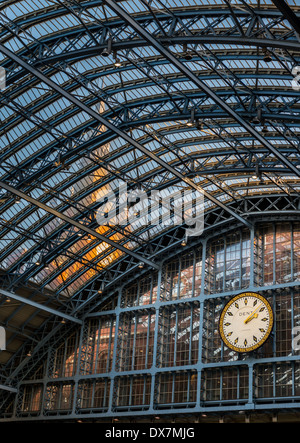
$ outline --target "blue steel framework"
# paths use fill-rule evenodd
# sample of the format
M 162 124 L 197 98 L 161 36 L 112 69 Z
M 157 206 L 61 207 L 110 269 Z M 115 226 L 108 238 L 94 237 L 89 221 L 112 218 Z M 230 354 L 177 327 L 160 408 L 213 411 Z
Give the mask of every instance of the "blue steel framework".
M 300 402 L 300 348 L 293 345 L 293 328 L 300 325 L 300 221 L 261 222 L 252 230 L 242 227 L 233 231 L 224 230 L 222 235 L 208 236 L 181 253 L 162 260 L 159 272 L 147 272 L 115 290 L 107 303 L 85 316 L 83 326 L 75 329 L 65 339 L 48 349 L 46 358 L 30 371 L 18 386 L 18 393 L 1 412 L 2 420 L 89 419 L 105 419 L 151 417 L 166 415 L 175 418 L 184 414 L 194 419 L 211 414 L 273 412 L 289 409 L 296 410 Z M 257 291 L 267 297 L 273 307 L 275 323 L 271 337 L 260 349 L 249 354 L 237 354 L 224 346 L 218 332 L 218 321 L 222 308 L 229 298 L 245 290 Z
M 7 88 L 0 92 L 1 147 L 0 244 L 1 287 L 33 303 L 8 303 L 7 295 L 0 298 L 0 323 L 7 328 L 8 349 L 0 355 L 0 398 L 1 412 L 12 400 L 16 389 L 61 338 L 71 347 L 70 332 L 77 329 L 73 322 L 60 322 L 65 315 L 79 322 L 111 300 L 120 287 L 142 273 L 154 272 L 150 265 L 161 266 L 163 258 L 179 249 L 183 251 L 184 227 L 140 227 L 133 232 L 129 228 L 110 227 L 100 233 L 94 215 L 101 206 L 95 195 L 110 186 L 114 189 L 118 180 L 126 180 L 130 189 L 162 190 L 190 185 L 205 190 L 205 240 L 233 227 L 241 230 L 241 220 L 246 226 L 265 219 L 287 221 L 299 218 L 299 90 L 292 88 L 293 68 L 300 65 L 299 42 L 299 7 L 296 1 L 239 1 L 234 4 L 226 0 L 170 0 L 167 5 L 160 1 L 56 1 L 44 3 L 25 1 L 0 2 L 0 62 L 7 72 Z M 228 366 L 237 371 L 235 377 L 241 400 L 251 399 L 255 392 L 250 358 L 241 367 L 237 361 L 202 362 L 198 372 L 193 339 L 188 351 L 177 350 L 183 356 L 187 351 L 191 371 L 177 374 L 177 369 L 187 370 L 188 364 L 177 365 L 168 379 L 168 371 L 178 352 L 168 353 L 169 343 L 149 336 L 153 322 L 166 332 L 168 316 L 176 319 L 173 340 L 178 344 L 178 320 L 188 308 L 202 329 L 210 310 L 219 313 L 218 296 L 223 299 L 230 276 L 214 283 L 215 274 L 206 277 L 211 304 L 206 303 L 204 290 L 190 301 L 168 300 L 159 283 L 159 299 L 148 308 L 128 307 L 133 316 L 127 316 L 119 298 L 116 310 L 111 309 L 123 331 L 120 340 L 127 341 L 129 328 L 138 331 L 139 320 L 148 325 L 146 348 L 154 340 L 155 349 L 134 383 L 143 386 L 141 398 L 153 408 L 159 395 L 157 388 L 161 383 L 167 386 L 164 395 L 174 404 L 182 385 L 189 394 L 185 402 L 197 405 L 194 411 L 225 400 L 217 397 L 218 382 L 225 386 Z M 118 354 L 112 339 L 110 347 L 114 360 L 107 364 L 106 370 L 114 368 L 113 384 L 102 369 L 100 378 L 85 375 L 79 379 L 79 371 L 64 388 L 50 377 L 44 396 L 52 406 L 65 390 L 74 410 L 79 391 L 88 405 L 102 388 L 105 407 L 125 414 L 123 405 L 117 405 L 117 393 L 123 388 L 123 398 L 132 396 L 132 378 L 126 381 L 123 376 L 133 363 L 134 355 Z M 297 396 L 297 360 L 294 354 L 289 357 L 267 357 L 269 366 L 254 366 L 271 398 L 285 378 L 293 396 Z M 256 266 L 261 255 L 250 248 L 250 286 L 266 291 Z M 296 287 L 296 274 L 291 281 L 277 281 L 275 267 L 268 275 L 268 290 Z M 26 403 L 39 394 L 34 385 L 25 392 Z M 200 383 L 202 388 L 209 386 L 215 397 L 198 396 Z M 292 361 L 289 369 L 274 365 L 282 358 Z M 143 271 L 139 269 L 139 257 L 147 263 Z M 88 356 L 90 345 L 80 341 L 85 351 Z M 43 303 L 42 313 L 31 307 Z M 111 42 L 112 53 L 104 55 Z M 233 286 L 226 296 L 237 293 Z M 250 243 L 256 238 L 251 228 Z M 46 205 L 57 212 L 45 212 Z M 54 360 L 48 357 L 49 371 Z M 52 315 L 55 310 L 64 316 Z M 158 281 L 164 276 L 159 270 Z

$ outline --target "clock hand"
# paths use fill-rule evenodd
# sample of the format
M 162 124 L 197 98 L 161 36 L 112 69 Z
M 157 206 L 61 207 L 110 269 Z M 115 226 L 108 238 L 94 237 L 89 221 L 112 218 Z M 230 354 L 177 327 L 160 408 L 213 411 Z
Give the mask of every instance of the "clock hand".
M 258 316 L 258 314 L 254 313 L 256 314 L 253 314 L 249 317 L 246 319 L 244 323 L 246 324 L 250 322 L 253 318 L 257 318 Z
M 253 318 L 257 318 L 258 316 L 258 314 L 256 313 L 262 305 L 264 303 L 261 303 L 255 311 L 248 317 L 247 318 L 244 322 L 246 324 L 252 320 Z

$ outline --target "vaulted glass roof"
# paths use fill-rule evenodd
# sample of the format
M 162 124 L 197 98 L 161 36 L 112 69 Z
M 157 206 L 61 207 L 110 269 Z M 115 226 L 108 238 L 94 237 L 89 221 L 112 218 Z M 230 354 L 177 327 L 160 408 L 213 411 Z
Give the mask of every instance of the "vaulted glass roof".
M 175 235 L 178 243 L 185 232 L 162 224 L 146 225 L 138 222 L 120 226 L 99 226 L 94 216 L 101 208 L 108 190 L 117 190 L 121 183 L 126 183 L 129 190 L 157 191 L 173 193 L 192 187 L 204 192 L 206 228 L 219 219 L 250 223 L 251 213 L 247 202 L 285 198 L 298 208 L 300 178 L 299 167 L 300 90 L 297 86 L 297 67 L 300 63 L 300 0 L 288 0 L 290 15 L 284 15 L 280 7 L 281 0 L 208 0 L 148 0 L 124 1 L 78 0 L 0 1 L 0 65 L 6 74 L 6 87 L 0 90 L 0 267 L 4 287 L 9 290 L 34 285 L 51 300 L 63 300 L 63 305 L 69 310 L 68 300 L 77 299 L 85 288 L 100 280 L 104 286 L 126 271 L 138 269 L 141 261 L 155 261 L 165 245 L 158 240 L 167 235 Z M 252 210 L 262 211 L 258 203 L 253 203 Z

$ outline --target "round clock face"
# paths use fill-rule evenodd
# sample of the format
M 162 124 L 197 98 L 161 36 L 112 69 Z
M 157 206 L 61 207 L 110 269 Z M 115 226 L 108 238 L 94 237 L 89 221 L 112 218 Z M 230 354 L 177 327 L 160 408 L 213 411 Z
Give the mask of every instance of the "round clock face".
M 266 341 L 270 334 L 273 326 L 273 312 L 269 303 L 264 297 L 259 294 L 251 292 L 247 292 L 236 296 L 231 299 L 224 308 L 221 314 L 219 324 L 219 331 L 222 339 L 227 347 L 237 352 L 249 352 L 254 350 L 261 346 Z

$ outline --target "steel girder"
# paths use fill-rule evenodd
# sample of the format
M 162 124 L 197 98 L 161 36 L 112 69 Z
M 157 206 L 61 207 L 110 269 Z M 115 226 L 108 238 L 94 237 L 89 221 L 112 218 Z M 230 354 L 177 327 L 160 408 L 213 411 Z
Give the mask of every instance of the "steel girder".
M 289 22 L 295 31 L 300 35 L 300 20 L 299 18 L 284 0 L 272 0 L 272 1 L 276 7 L 280 10 L 283 15 Z
M 8 392 L 16 394 L 18 393 L 18 390 L 14 388 L 8 386 L 2 385 L 0 385 L 0 390 L 8 391 Z
M 0 294 L 13 300 L 16 300 L 22 303 L 30 305 L 39 310 L 45 311 L 53 315 L 61 317 L 67 320 L 78 324 L 82 324 L 82 321 L 74 317 L 68 315 L 60 311 L 51 308 L 41 304 L 28 299 L 29 298 L 22 297 L 14 293 L 0 289 Z
M 66 251 L 64 254 L 68 257 L 76 261 L 84 260 L 69 251 L 71 245 L 77 241 L 77 232 L 73 230 L 70 230 L 69 236 L 65 238 L 65 227 L 61 226 L 61 233 L 62 237 L 60 242 L 57 233 L 46 238 L 45 240 L 37 235 L 34 236 L 34 232 L 39 230 L 40 226 L 36 226 L 35 231 L 31 229 L 31 237 L 36 239 L 36 248 L 30 251 L 30 255 L 25 259 L 29 262 L 34 262 L 34 258 L 38 252 L 43 259 L 40 258 L 41 263 L 44 259 L 48 263 L 55 254 L 62 250 Z M 37 266 L 34 265 L 20 275 L 19 276 L 18 268 L 22 265 L 24 258 L 19 263 L 17 261 L 16 264 L 10 268 L 10 272 L 17 275 L 16 276 L 13 281 L 15 286 L 20 280 L 21 284 L 25 277 L 28 279 L 33 273 L 37 272 Z M 20 242 L 22 242 L 23 236 L 27 234 L 17 229 L 17 222 L 15 227 L 10 223 L 6 225 L 6 229 L 16 230 L 19 234 Z M 297 195 L 292 186 L 290 189 L 286 188 L 286 193 L 288 197 L 291 195 Z M 102 255 L 98 257 L 99 264 L 90 264 L 86 263 L 86 266 L 96 266 L 101 272 L 101 266 L 98 268 L 101 262 Z M 2 255 L 1 259 L 3 260 L 10 252 L 10 250 L 6 250 Z M 90 207 L 90 211 L 85 214 L 87 219 L 93 212 L 93 208 Z M 51 275 L 51 279 L 65 268 L 60 268 L 55 275 Z M 45 255 L 41 254 L 41 250 L 45 250 Z M 43 263 L 42 262 L 38 268 L 39 269 L 43 267 Z M 93 248 L 93 243 L 91 243 L 89 248 Z M 280 183 L 276 183 L 277 187 Z M 90 226 L 94 226 L 92 223 Z
M 296 176 L 300 177 L 300 171 L 276 149 L 256 130 L 229 106 L 209 87 L 193 73 L 154 37 L 139 25 L 135 19 L 133 18 L 113 0 L 104 0 L 107 5 L 112 9 L 143 37 L 144 37 L 146 41 L 159 51 L 158 52 L 178 68 L 178 70 L 188 77 L 193 83 L 216 103 L 230 116 L 242 126 L 249 133 L 271 152 L 282 161 L 282 163 L 290 169 Z
M 58 92 L 64 97 L 77 106 L 105 127 L 109 128 L 113 132 L 149 157 L 178 178 L 197 191 L 202 192 L 210 201 L 228 211 L 231 215 L 244 223 L 245 225 L 250 226 L 248 222 L 237 214 L 234 213 L 209 193 L 198 186 L 191 180 L 179 172 L 159 157 L 154 154 L 129 136 L 124 132 L 102 117 L 75 97 L 68 93 L 63 89 L 45 76 L 39 71 L 33 68 L 19 57 L 0 44 L 0 51 L 4 54 L 16 62 L 29 72 Z M 287 164 L 290 169 L 295 168 L 284 157 L 284 163 Z M 12 187 L 10 192 L 18 194 Z M 274 152 L 281 158 L 276 149 Z
M 153 97 L 148 100 L 143 100 L 128 105 L 127 114 L 126 119 L 122 109 L 115 111 L 118 118 L 122 120 L 122 126 L 125 130 L 126 126 L 136 127 L 156 122 L 180 120 L 188 120 L 190 116 L 190 112 L 188 112 L 188 104 L 191 99 L 198 101 L 200 107 L 202 101 L 204 102 L 204 94 L 196 93 L 185 98 L 181 97 L 173 97 L 174 102 L 186 109 L 184 112 L 169 113 L 159 114 L 159 111 L 168 103 L 169 97 Z M 266 111 L 263 112 L 262 118 L 266 120 L 286 122 L 286 128 L 298 122 L 300 115 L 290 113 L 287 106 L 286 113 L 280 112 L 275 108 L 269 110 L 266 106 Z M 225 119 L 228 115 L 223 111 L 210 110 L 206 108 L 204 112 L 196 112 L 195 118 L 200 119 Z M 151 114 L 144 117 L 137 112 L 134 119 L 128 120 L 128 110 L 138 107 L 140 111 L 145 110 L 146 106 L 151 106 L 153 110 Z M 255 110 L 250 108 L 246 111 L 240 107 L 236 107 L 236 111 L 245 119 L 249 119 L 255 117 Z M 279 93 L 267 91 L 260 91 L 262 98 L 265 99 L 266 104 L 272 100 L 279 98 Z M 286 101 L 290 101 L 291 105 L 296 102 L 297 96 L 295 92 L 293 93 L 286 91 L 280 95 Z M 24 116 L 26 111 L 19 106 L 16 107 L 6 99 L 5 101 L 0 98 L 0 102 Z M 220 97 L 231 100 L 234 95 L 232 91 L 222 91 Z M 22 120 L 20 118 L 14 122 L 8 122 L 9 124 L 3 125 L 2 131 L 9 130 L 12 124 L 16 124 Z M 70 135 L 68 140 L 80 143 L 80 133 L 77 135 Z M 53 126 L 48 128 L 41 125 L 40 132 L 46 130 L 51 134 L 55 135 Z M 28 134 L 28 137 L 19 142 L 24 145 L 32 140 L 32 134 Z M 241 93 L 241 98 L 247 103 L 251 97 L 246 93 Z M 71 111 L 63 116 L 64 120 L 73 116 L 75 111 Z M 113 113 L 107 113 L 106 118 L 111 118 Z M 1 158 L 5 159 L 9 155 L 9 151 Z M 65 150 L 62 146 L 61 151 L 65 156 Z M 48 148 L 49 153 L 53 152 L 49 146 Z M 30 120 L 30 114 L 26 117 Z M 47 104 L 43 102 L 43 107 Z M 30 159 L 26 161 L 29 163 Z
M 218 28 L 224 22 L 232 21 L 232 29 L 224 28 L 223 34 L 219 32 L 214 34 L 215 42 L 227 44 L 252 45 L 256 46 L 292 49 L 298 50 L 297 44 L 290 33 L 282 34 L 273 30 L 275 24 L 281 23 L 284 19 L 278 10 L 262 10 L 255 8 L 240 7 L 233 12 L 231 8 L 213 9 L 183 9 L 175 12 L 161 13 L 157 12 L 155 17 L 164 30 L 164 35 L 160 36 L 161 43 L 168 44 L 197 43 L 201 44 L 210 43 L 213 30 Z M 72 60 L 72 58 L 88 57 L 104 49 L 108 33 L 117 38 L 121 31 L 125 31 L 129 36 L 128 40 L 117 42 L 117 49 L 126 49 L 141 46 L 146 44 L 145 40 L 137 39 L 136 37 L 123 21 L 116 19 L 108 23 L 98 22 L 89 24 L 89 32 L 84 29 L 67 30 L 57 38 L 47 37 L 31 48 L 31 54 L 36 54 L 37 61 L 53 62 L 65 59 Z M 33 26 L 36 22 L 46 20 L 56 16 L 63 16 L 65 12 L 64 8 L 54 10 L 53 14 L 44 15 L 28 17 L 13 23 L 7 21 L 7 29 L 3 29 L 2 36 L 6 36 L 7 32 L 11 29 L 17 30 Z M 70 7 L 73 3 L 73 13 L 77 15 L 79 9 L 83 15 L 88 8 L 99 6 L 103 2 L 89 2 L 83 3 L 69 2 Z M 68 48 L 60 54 L 51 54 L 50 45 L 60 45 L 64 38 L 69 42 Z M 200 35 L 190 33 L 190 26 L 205 18 L 208 25 L 202 29 Z M 154 21 L 152 15 L 148 13 L 138 15 L 136 19 L 144 28 Z M 83 33 L 87 38 L 84 43 L 84 47 L 75 48 Z M 266 17 L 271 22 L 267 24 L 263 21 Z M 246 32 L 240 32 L 241 27 L 247 28 Z M 264 32 L 267 38 L 258 38 Z M 239 24 L 240 28 L 233 21 L 233 16 Z M 55 46 L 53 46 L 53 53 L 55 53 Z M 207 20 L 211 19 L 211 23 Z
M 42 154 L 39 152 L 21 163 L 20 168 L 19 181 L 30 181 L 40 174 L 40 169 L 38 174 L 34 166 Z M 191 114 L 186 112 L 185 114 L 171 114 L 167 114 L 163 116 L 155 116 L 140 120 L 133 121 L 129 122 L 132 127 L 138 127 L 142 125 L 147 125 L 155 122 L 164 121 L 170 121 L 178 119 L 188 119 Z M 80 132 L 78 136 L 74 135 L 74 140 L 78 141 L 78 143 L 74 150 L 74 144 L 68 148 L 68 144 L 62 145 L 60 151 L 64 162 L 70 162 L 70 153 L 74 155 L 77 151 L 79 156 L 80 151 L 87 152 L 87 148 L 92 142 L 80 141 Z M 57 147 L 55 143 L 53 143 L 53 148 L 49 145 L 44 151 L 45 159 L 42 168 L 44 172 L 50 171 L 53 167 L 53 152 L 57 152 Z M 224 130 L 231 125 L 225 121 L 226 115 L 225 113 L 206 112 L 205 116 L 208 120 L 211 119 L 216 120 L 217 118 L 224 119 L 222 126 Z M 92 143 L 95 144 L 101 142 L 101 138 L 107 140 L 113 140 L 116 136 L 104 134 L 101 136 L 97 135 Z M 263 117 L 268 120 L 275 120 L 285 117 L 278 115 L 265 113 Z M 8 170 L 7 178 L 11 180 L 13 178 L 16 184 L 19 177 L 11 174 L 11 178 Z M 297 116 L 286 115 L 286 119 L 297 121 Z M 29 142 L 33 135 L 29 136 L 21 143 L 24 145 Z M 9 150 L 2 156 L 3 163 L 10 153 Z M 203 118 L 203 114 L 196 114 L 196 118 Z M 290 124 L 286 125 L 286 130 L 289 129 Z M 126 126 L 123 123 L 122 127 L 126 130 Z M 155 105 L 154 99 L 151 106 Z M 159 109 L 159 103 L 156 108 Z M 255 116 L 253 112 L 251 116 Z M 94 133 L 98 133 L 96 129 Z M 295 136 L 293 143 L 295 144 Z M 3 126 L 3 131 L 6 129 Z
M 38 200 L 33 198 L 26 194 L 12 187 L 1 181 L 0 182 L 0 187 L 1 187 L 12 194 L 16 195 L 32 204 L 72 225 L 88 234 L 93 236 L 115 248 L 121 251 L 126 254 L 130 255 L 136 259 L 138 263 L 142 262 L 147 264 L 153 267 L 153 268 L 157 268 L 157 265 L 141 255 L 137 254 L 134 252 L 123 246 L 119 243 L 114 242 L 114 241 L 107 237 L 102 235 L 96 231 L 91 229 L 83 224 L 76 221 L 54 209 L 44 204 Z
M 42 52 L 43 51 L 39 51 L 40 55 Z M 77 4 L 77 6 L 78 6 L 78 5 Z M 249 12 L 249 11 L 248 10 L 248 12 Z

